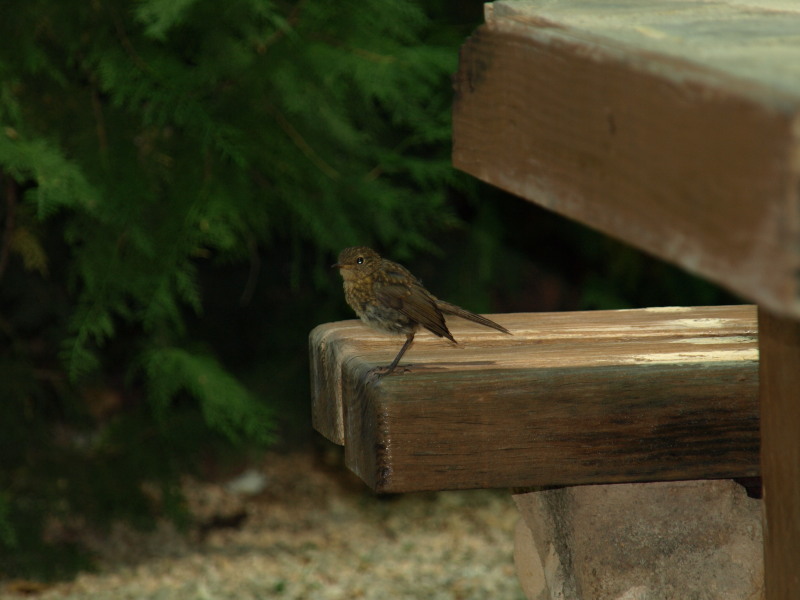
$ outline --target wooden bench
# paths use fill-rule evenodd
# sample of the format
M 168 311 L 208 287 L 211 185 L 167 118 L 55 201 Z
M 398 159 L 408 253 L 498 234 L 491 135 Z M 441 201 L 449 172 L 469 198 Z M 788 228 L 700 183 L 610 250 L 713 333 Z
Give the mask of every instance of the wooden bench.
M 421 336 L 407 358 L 416 368 L 378 381 L 368 372 L 395 353 L 398 342 L 366 331 L 353 321 L 316 328 L 311 337 L 315 427 L 344 446 L 348 464 L 376 489 L 392 491 L 480 486 L 636 481 L 690 477 L 744 476 L 759 473 L 756 410 L 760 410 L 760 468 L 765 490 L 765 581 L 768 600 L 795 600 L 800 592 L 800 170 L 800 8 L 784 0 L 689 2 L 678 0 L 544 0 L 487 4 L 486 23 L 462 47 L 453 111 L 453 165 L 483 180 L 588 225 L 717 282 L 758 305 L 759 399 L 756 395 L 753 308 L 684 309 L 689 329 L 675 328 L 679 313 L 660 311 L 492 316 L 516 334 L 508 339 L 464 325 L 453 330 L 463 349 Z M 730 325 L 730 335 L 702 325 L 706 310 Z M 709 425 L 706 436 L 698 438 L 697 419 Z M 714 387 L 713 394 L 695 393 L 704 386 Z
M 450 319 L 451 330 L 462 347 L 454 347 L 429 333 L 419 335 L 404 364 L 411 364 L 409 371 L 377 379 L 370 376 L 373 369 L 392 360 L 398 338 L 374 332 L 356 320 L 320 325 L 310 335 L 314 427 L 331 440 L 345 446 L 345 463 L 377 492 L 566 485 L 619 482 L 755 476 L 759 473 L 758 362 L 755 307 L 734 306 L 555 313 L 491 315 L 514 334 L 507 336 L 459 319 Z

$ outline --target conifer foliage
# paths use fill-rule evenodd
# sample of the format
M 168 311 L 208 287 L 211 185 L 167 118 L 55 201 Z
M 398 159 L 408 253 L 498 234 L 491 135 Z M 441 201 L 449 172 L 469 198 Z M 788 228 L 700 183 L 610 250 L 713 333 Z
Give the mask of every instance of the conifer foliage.
M 22 556 L 23 534 L 16 525 L 49 511 L 123 514 L 141 499 L 140 479 L 162 480 L 161 501 L 174 498 L 172 457 L 212 431 L 224 438 L 268 442 L 272 434 L 269 398 L 257 397 L 226 370 L 208 345 L 187 335 L 186 317 L 204 310 L 196 269 L 206 261 L 245 263 L 256 251 L 264 255 L 277 239 L 328 254 L 356 241 L 404 248 L 423 247 L 431 232 L 455 221 L 446 210 L 444 191 L 453 176 L 449 164 L 449 74 L 455 70 L 458 38 L 434 27 L 419 3 L 399 0 L 230 0 L 4 0 L 0 9 L 0 461 L 0 545 Z M 120 468 L 130 473 L 128 489 L 109 474 Z M 103 496 L 86 493 L 107 481 Z

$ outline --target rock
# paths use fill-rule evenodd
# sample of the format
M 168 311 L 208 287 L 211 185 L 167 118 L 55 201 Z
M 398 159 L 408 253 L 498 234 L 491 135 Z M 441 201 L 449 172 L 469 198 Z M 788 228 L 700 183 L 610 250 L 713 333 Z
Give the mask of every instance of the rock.
M 266 475 L 260 471 L 255 469 L 248 469 L 238 476 L 225 484 L 225 488 L 229 492 L 240 495 L 253 496 L 261 493 L 266 489 L 268 482 Z
M 748 498 L 744 488 L 728 480 L 584 486 L 518 494 L 514 497 L 523 518 L 516 531 L 515 560 L 520 581 L 529 600 L 756 600 L 763 598 L 763 577 L 761 501 Z

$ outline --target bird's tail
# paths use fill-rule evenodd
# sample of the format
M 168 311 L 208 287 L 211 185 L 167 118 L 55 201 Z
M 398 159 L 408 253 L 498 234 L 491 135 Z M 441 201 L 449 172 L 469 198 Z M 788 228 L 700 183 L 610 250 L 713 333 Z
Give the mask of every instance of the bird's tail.
M 436 298 L 436 307 L 444 314 L 457 316 L 497 330 L 510 335 L 512 334 L 504 327 L 480 315 L 473 313 L 453 304 L 437 299 Z

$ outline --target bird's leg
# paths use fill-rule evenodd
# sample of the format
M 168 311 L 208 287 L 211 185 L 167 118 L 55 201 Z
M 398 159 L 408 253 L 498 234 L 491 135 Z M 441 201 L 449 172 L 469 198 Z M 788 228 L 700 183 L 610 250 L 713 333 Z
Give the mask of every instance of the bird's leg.
M 388 367 L 385 367 L 385 371 L 381 369 L 382 374 L 387 375 L 393 372 L 397 366 L 401 358 L 408 349 L 412 344 L 414 339 L 415 333 L 416 332 L 412 331 L 407 334 L 407 338 L 396 357 Z

